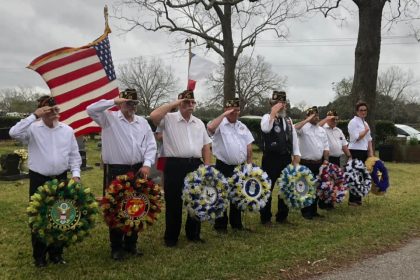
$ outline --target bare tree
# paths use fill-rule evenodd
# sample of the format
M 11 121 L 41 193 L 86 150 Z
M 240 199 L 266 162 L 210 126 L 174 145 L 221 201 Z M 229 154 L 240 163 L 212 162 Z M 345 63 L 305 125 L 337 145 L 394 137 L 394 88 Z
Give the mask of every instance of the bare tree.
M 178 81 L 174 76 L 170 67 L 166 67 L 161 59 L 154 58 L 148 61 L 148 60 L 142 57 L 132 58 L 127 64 L 125 64 L 119 67 L 119 79 L 122 86 L 128 88 L 135 88 L 138 93 L 139 104 L 143 113 L 148 114 L 155 108 L 159 106 L 166 101 L 170 96 L 179 91 L 178 85 Z
M 415 87 L 419 84 L 420 81 L 415 79 L 412 71 L 404 72 L 400 67 L 394 66 L 389 68 L 385 71 L 379 75 L 378 80 L 377 92 L 381 95 L 388 97 L 392 100 L 395 105 L 396 102 L 401 103 L 401 102 L 405 103 L 410 101 L 411 97 L 416 95 Z M 391 112 L 391 120 L 395 121 L 398 111 L 398 106 L 392 106 Z
M 407 112 L 404 112 L 407 104 L 416 103 L 416 96 L 419 96 L 419 92 L 416 89 L 420 81 L 415 79 L 413 73 L 410 71 L 404 71 L 400 68 L 396 66 L 393 66 L 380 73 L 378 77 L 377 86 L 377 94 L 379 98 L 377 98 L 375 106 L 378 110 L 376 116 L 380 119 L 395 121 L 399 120 Z M 354 114 L 354 107 L 348 105 L 351 101 L 351 90 L 353 82 L 352 78 L 344 79 L 337 83 L 333 83 L 333 89 L 336 93 L 335 101 L 330 105 L 338 110 L 340 115 L 345 118 L 348 118 Z
M 270 64 L 266 62 L 262 56 L 258 56 L 255 58 L 245 56 L 241 56 L 238 61 L 235 71 L 235 81 L 236 95 L 240 100 L 242 112 L 247 113 L 250 107 L 259 103 L 269 97 L 273 89 L 283 89 L 285 86 L 287 81 L 287 77 L 282 77 L 273 72 Z M 222 105 L 224 94 L 222 89 L 224 79 L 223 68 L 219 68 L 216 73 L 210 77 L 209 82 L 212 86 L 215 94 L 211 99 L 210 102 Z
M 136 8 L 142 12 L 142 18 L 125 16 L 122 10 L 116 18 L 125 19 L 130 26 L 130 30 L 138 26 L 150 31 L 164 30 L 170 32 L 180 32 L 189 36 L 195 36 L 200 38 L 200 43 L 213 50 L 223 58 L 224 64 L 224 80 L 223 89 L 224 99 L 232 99 L 235 94 L 235 69 L 238 58 L 245 48 L 255 45 L 258 35 L 267 31 L 272 31 L 279 37 L 284 37 L 288 29 L 282 24 L 286 19 L 298 16 L 299 0 L 272 0 L 268 1 L 248 0 L 155 0 L 151 1 L 145 0 L 123 0 L 117 6 L 121 9 L 125 7 L 132 9 Z
M 36 90 L 32 88 L 26 88 L 21 86 L 14 88 L 8 88 L 0 89 L 0 110 L 8 112 L 14 112 L 25 113 L 32 112 L 35 107 L 37 103 L 37 99 L 42 95 L 36 92 Z
M 389 27 L 393 24 L 403 20 L 408 20 L 419 17 L 419 2 L 416 0 L 354 0 L 350 1 L 336 0 L 307 0 L 308 10 L 314 10 L 321 11 L 325 17 L 330 16 L 335 16 L 334 11 L 340 7 L 351 10 L 351 7 L 346 6 L 346 2 L 352 2 L 357 5 L 358 10 L 359 28 L 356 48 L 355 51 L 355 65 L 352 89 L 352 99 L 354 104 L 357 99 L 364 99 L 369 105 L 368 121 L 372 123 L 372 128 L 374 128 L 373 122 L 375 118 L 375 111 L 377 92 L 376 88 L 377 82 L 381 43 L 382 20 L 384 20 Z M 390 9 L 384 10 L 385 4 Z

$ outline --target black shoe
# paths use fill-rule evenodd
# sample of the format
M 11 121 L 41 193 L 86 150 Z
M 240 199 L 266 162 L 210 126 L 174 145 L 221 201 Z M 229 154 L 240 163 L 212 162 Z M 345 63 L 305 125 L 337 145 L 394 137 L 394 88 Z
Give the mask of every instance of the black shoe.
M 261 222 L 263 226 L 268 227 L 272 227 L 273 225 L 271 221 L 267 221 L 265 222 Z
M 321 219 L 326 217 L 322 215 L 321 215 L 318 213 L 314 213 L 313 216 L 315 218 L 321 218 Z
M 125 248 L 125 251 L 129 254 L 133 256 L 143 256 L 143 252 L 142 252 L 138 249 L 135 247 L 128 247 L 130 248 Z
M 35 267 L 42 268 L 42 267 L 46 267 L 47 265 L 47 263 L 45 259 L 36 259 L 34 262 Z
M 60 256 L 56 256 L 50 257 L 50 261 L 54 264 L 66 264 L 67 262 L 65 261 L 61 255 Z
M 228 232 L 227 228 L 215 228 L 215 231 L 220 234 L 227 234 Z
M 168 247 L 176 247 L 177 243 L 177 241 L 165 240 L 165 246 Z
M 124 251 L 120 249 L 116 250 L 112 250 L 111 255 L 112 259 L 118 261 L 120 261 L 124 259 Z
M 203 239 L 199 237 L 195 237 L 197 238 L 191 238 L 193 239 L 188 238 L 189 241 L 196 243 L 201 243 L 203 244 L 207 242 Z

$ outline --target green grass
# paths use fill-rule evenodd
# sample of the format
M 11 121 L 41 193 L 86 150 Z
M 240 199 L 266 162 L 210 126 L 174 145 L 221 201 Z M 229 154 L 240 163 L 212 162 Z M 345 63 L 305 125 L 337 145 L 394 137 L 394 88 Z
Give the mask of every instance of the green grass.
M 293 279 L 299 276 L 313 274 L 334 267 L 339 263 L 348 263 L 369 255 L 388 250 L 420 233 L 420 180 L 415 180 L 420 170 L 420 165 L 387 163 L 391 180 L 391 187 L 385 196 L 370 195 L 365 200 L 364 206 L 359 208 L 349 208 L 347 204 L 339 205 L 336 210 L 330 212 L 320 211 L 326 218 L 321 220 L 307 221 L 302 218 L 299 211 L 291 210 L 289 219 L 293 224 L 266 228 L 260 225 L 258 214 L 247 213 L 244 217 L 245 224 L 253 232 L 234 232 L 230 230 L 227 235 L 216 235 L 210 223 L 202 223 L 202 237 L 208 241 L 204 244 L 192 244 L 187 242 L 183 228 L 177 248 L 167 248 L 163 246 L 164 214 L 160 215 L 157 223 L 140 234 L 139 246 L 145 254 L 143 257 L 129 259 L 122 262 L 111 261 L 107 229 L 101 216 L 97 217 L 97 225 L 85 241 L 65 250 L 64 256 L 69 263 L 65 266 L 50 265 L 46 268 L 36 269 L 32 264 L 30 237 L 25 211 L 28 201 L 28 180 L 10 182 L 0 181 L 0 279 L 213 279 Z M 91 187 L 95 194 L 101 195 L 102 171 L 98 166 L 93 169 L 82 173 L 82 180 L 85 185 Z M 99 162 L 99 151 L 94 142 L 89 142 L 88 147 L 88 164 L 93 166 L 95 162 Z M 0 153 L 17 149 L 13 142 L 0 142 Z M 256 152 L 254 156 L 258 164 L 261 155 Z

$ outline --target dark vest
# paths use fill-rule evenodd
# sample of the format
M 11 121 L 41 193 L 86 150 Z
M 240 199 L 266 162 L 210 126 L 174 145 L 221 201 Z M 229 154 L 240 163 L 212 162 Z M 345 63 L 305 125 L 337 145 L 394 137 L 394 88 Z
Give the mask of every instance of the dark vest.
M 274 120 L 273 127 L 269 133 L 263 133 L 264 147 L 263 151 L 265 154 L 272 153 L 279 155 L 291 155 L 293 150 L 292 122 L 291 122 L 290 118 L 286 117 L 285 120 L 286 126 L 285 130 L 283 127 L 282 118 L 277 118 Z

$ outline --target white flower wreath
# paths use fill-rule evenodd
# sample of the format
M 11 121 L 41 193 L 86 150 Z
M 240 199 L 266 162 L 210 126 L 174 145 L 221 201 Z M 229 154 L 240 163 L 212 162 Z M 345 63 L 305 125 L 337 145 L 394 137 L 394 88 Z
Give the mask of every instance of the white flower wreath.
M 229 185 L 225 177 L 218 170 L 211 166 L 206 166 L 202 165 L 195 171 L 187 174 L 184 180 L 184 187 L 182 197 L 184 204 L 191 215 L 200 221 L 213 220 L 222 216 L 228 205 L 228 199 Z
M 345 171 L 344 175 L 348 185 L 349 189 L 352 194 L 364 197 L 369 193 L 372 184 L 372 180 L 370 175 L 367 169 L 361 160 L 357 159 L 353 159 L 348 162 L 345 167 Z
M 239 165 L 234 169 L 234 175 L 228 179 L 231 188 L 229 196 L 233 204 L 242 211 L 248 210 L 251 211 L 258 211 L 266 205 L 271 193 L 271 181 L 266 173 L 258 166 L 254 164 L 245 164 Z
M 283 169 L 281 174 L 276 183 L 280 190 L 279 194 L 280 198 L 284 199 L 289 206 L 293 208 L 303 208 L 312 205 L 316 197 L 316 192 L 317 180 L 309 168 L 303 165 L 299 165 L 296 167 L 290 163 L 286 168 Z

